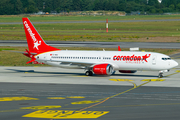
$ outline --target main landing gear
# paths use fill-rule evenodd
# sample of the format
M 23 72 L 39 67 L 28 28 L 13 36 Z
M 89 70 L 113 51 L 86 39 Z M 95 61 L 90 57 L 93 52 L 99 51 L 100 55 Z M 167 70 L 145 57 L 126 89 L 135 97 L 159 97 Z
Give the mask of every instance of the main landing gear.
M 87 76 L 92 76 L 93 74 L 93 72 L 91 71 L 86 71 L 85 74 Z
M 86 70 L 85 75 L 88 76 L 92 76 L 93 75 L 92 68 L 90 67 L 86 67 L 85 72 Z

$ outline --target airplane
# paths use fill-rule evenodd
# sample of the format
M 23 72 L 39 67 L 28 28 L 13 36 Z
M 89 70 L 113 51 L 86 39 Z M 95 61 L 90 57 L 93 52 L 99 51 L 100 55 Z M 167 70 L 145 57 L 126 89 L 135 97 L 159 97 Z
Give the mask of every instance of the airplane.
M 85 69 L 85 75 L 88 76 L 92 76 L 93 74 L 100 75 L 111 75 L 115 73 L 115 71 L 119 71 L 121 73 L 135 73 L 135 72 L 144 70 L 151 71 L 159 71 L 158 77 L 160 78 L 163 77 L 163 73 L 166 72 L 175 67 L 179 64 L 168 56 L 160 53 L 152 52 L 130 51 L 121 51 L 120 47 L 118 47 L 118 51 L 92 51 L 70 50 L 63 50 L 47 45 L 46 43 L 35 28 L 29 19 L 30 18 L 22 18 L 23 23 L 27 41 L 29 50 L 26 49 L 26 50 L 23 54 L 32 59 L 26 63 L 36 62 L 35 61 L 50 65 L 55 66 L 66 68 L 76 68 Z

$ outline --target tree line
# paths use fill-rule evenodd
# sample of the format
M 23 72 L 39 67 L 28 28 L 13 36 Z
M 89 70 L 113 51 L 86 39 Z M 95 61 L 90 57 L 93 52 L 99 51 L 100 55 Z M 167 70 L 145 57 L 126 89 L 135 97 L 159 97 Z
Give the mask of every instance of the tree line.
M 96 11 L 100 10 L 109 11 L 126 11 L 124 12 L 129 13 L 132 11 L 137 11 L 149 13 L 160 13 L 175 12 L 179 12 L 180 10 L 180 0 L 164 0 L 160 3 L 156 0 L 0 0 L 0 15 L 11 15 L 32 13 L 36 13 L 39 11 L 47 12 L 51 13 L 52 11 L 55 12 L 59 13 L 63 11 L 63 12 L 78 11 Z

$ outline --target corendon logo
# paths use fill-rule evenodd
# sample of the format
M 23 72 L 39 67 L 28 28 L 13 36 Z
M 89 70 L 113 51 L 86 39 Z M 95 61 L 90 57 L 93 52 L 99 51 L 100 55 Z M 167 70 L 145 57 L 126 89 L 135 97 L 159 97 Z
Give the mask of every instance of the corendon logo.
M 100 71 L 101 75 L 102 74 L 107 70 L 104 68 L 94 68 L 94 70 L 99 71 Z
M 38 47 L 40 44 L 41 46 L 41 41 L 38 41 L 36 38 L 34 33 L 32 33 L 32 31 L 27 22 L 28 21 L 24 21 L 24 24 L 31 37 L 32 38 L 34 43 L 34 47 L 32 48 L 37 48 L 35 49 L 39 50 Z
M 148 58 L 152 55 L 151 54 L 147 55 L 147 54 L 143 56 L 134 56 L 136 55 L 128 56 L 114 56 L 113 59 L 114 61 L 118 60 L 116 61 L 143 61 L 148 62 L 147 59 Z

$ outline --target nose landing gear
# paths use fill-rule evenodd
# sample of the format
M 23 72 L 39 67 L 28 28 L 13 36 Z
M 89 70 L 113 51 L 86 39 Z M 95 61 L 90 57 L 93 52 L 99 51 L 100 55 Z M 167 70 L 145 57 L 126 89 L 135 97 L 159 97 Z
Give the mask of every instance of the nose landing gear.
M 163 71 L 159 71 L 158 78 L 162 78 L 163 77 L 163 73 L 165 72 L 169 72 L 169 70 L 163 70 Z
M 158 76 L 158 78 L 162 78 L 163 76 L 163 72 L 160 72 Z

